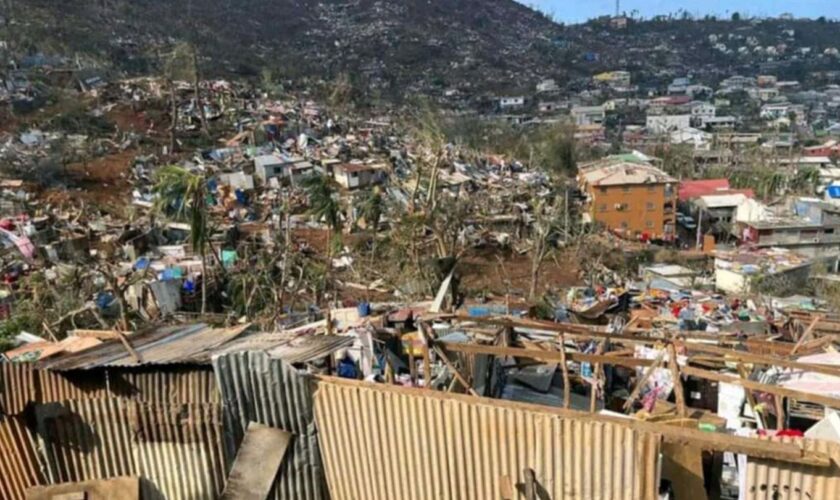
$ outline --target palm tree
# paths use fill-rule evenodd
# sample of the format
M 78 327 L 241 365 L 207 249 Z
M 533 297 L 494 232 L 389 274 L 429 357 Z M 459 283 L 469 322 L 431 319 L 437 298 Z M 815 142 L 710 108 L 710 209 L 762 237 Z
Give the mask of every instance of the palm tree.
M 301 181 L 301 185 L 307 194 L 309 205 L 309 213 L 318 220 L 326 223 L 328 229 L 327 244 L 327 262 L 326 285 L 329 284 L 332 261 L 333 235 L 340 235 L 342 224 L 340 203 L 338 197 L 338 189 L 333 180 L 324 175 L 313 175 L 305 178 Z
M 194 174 L 179 166 L 172 165 L 160 168 L 155 174 L 155 184 L 152 191 L 156 194 L 155 208 L 158 213 L 180 220 L 188 221 L 190 225 L 190 239 L 193 250 L 200 254 L 202 263 L 202 303 L 201 310 L 202 314 L 206 313 L 206 285 L 207 279 L 206 254 L 209 238 L 207 211 L 207 182 L 203 176 Z

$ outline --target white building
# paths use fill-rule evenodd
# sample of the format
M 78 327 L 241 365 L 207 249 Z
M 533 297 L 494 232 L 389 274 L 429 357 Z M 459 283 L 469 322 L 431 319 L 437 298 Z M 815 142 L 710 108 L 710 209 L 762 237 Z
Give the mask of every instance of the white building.
M 691 114 L 686 114 L 684 115 L 648 115 L 646 121 L 646 128 L 653 133 L 658 134 L 665 134 L 677 130 L 691 127 Z

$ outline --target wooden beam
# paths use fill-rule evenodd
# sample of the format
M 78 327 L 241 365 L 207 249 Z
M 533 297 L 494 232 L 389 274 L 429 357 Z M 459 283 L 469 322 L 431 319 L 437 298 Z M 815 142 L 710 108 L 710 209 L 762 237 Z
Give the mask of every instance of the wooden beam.
M 791 352 L 792 357 L 799 349 L 806 339 L 810 338 L 814 331 L 817 325 L 821 320 L 823 316 L 816 315 L 806 330 L 803 334 L 798 340 Z
M 600 382 L 602 380 L 603 368 L 601 363 L 596 363 L 592 365 L 593 367 L 593 378 L 594 382 L 592 385 L 590 399 L 590 412 L 595 413 L 597 406 L 597 394 Z M 602 355 L 606 347 L 607 339 L 602 339 L 597 348 L 595 354 L 598 355 Z
M 565 338 L 561 333 L 560 357 L 561 355 L 561 366 L 564 388 L 563 386 L 564 395 L 563 400 L 564 408 L 570 408 L 570 380 L 567 362 Z
M 751 411 L 755 416 L 759 429 L 766 429 L 767 427 L 763 415 L 758 411 L 756 402 L 751 390 L 745 388 L 744 392 Z M 749 379 L 749 374 L 745 366 L 739 363 L 737 368 L 742 379 L 747 380 Z
M 824 374 L 833 376 L 840 377 L 840 367 L 833 365 L 823 365 L 793 361 L 766 355 L 754 354 L 746 352 L 732 350 L 711 346 L 684 343 L 685 348 L 689 351 L 701 352 L 723 356 L 742 362 L 760 364 Z
M 633 404 L 638 397 L 643 387 L 645 386 L 657 367 L 661 365 L 664 359 L 665 352 L 664 348 L 659 354 L 651 366 L 647 368 L 642 377 L 636 384 L 632 392 L 623 406 L 626 411 L 632 408 Z
M 136 363 L 142 363 L 142 359 L 139 354 L 133 347 L 130 342 L 127 338 L 126 335 L 119 331 L 115 331 L 117 336 L 125 348 L 129 353 Z
M 454 343 L 437 343 L 448 351 L 472 354 L 487 354 L 497 356 L 521 357 L 550 362 L 561 363 L 564 356 L 555 351 L 544 351 L 510 347 Z M 652 360 L 612 356 L 608 355 L 597 355 L 578 353 L 565 353 L 565 359 L 577 362 L 601 363 L 609 365 L 615 365 L 633 368 L 648 367 L 654 364 Z
M 472 387 L 459 372 L 448 358 L 447 356 L 439 346 L 436 343 L 433 347 L 436 353 L 440 356 L 447 367 L 452 371 L 454 376 L 464 387 L 471 395 L 475 396 L 479 396 L 473 389 Z
M 675 397 L 677 408 L 677 412 L 680 417 L 686 417 L 686 406 L 684 394 L 684 390 L 680 374 L 680 370 L 677 359 L 677 354 L 676 349 L 673 344 L 668 345 L 669 359 L 669 366 L 674 384 Z
M 736 376 L 710 371 L 688 366 L 682 368 L 683 373 L 687 375 L 714 381 L 728 383 L 741 386 L 745 388 L 767 393 L 795 399 L 799 401 L 804 401 L 834 408 L 840 408 L 840 399 L 830 397 L 817 394 L 804 392 L 742 379 Z

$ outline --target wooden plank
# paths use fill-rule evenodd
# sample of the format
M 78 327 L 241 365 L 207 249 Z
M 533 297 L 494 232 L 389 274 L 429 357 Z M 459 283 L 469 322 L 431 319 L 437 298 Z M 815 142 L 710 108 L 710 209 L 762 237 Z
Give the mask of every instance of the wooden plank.
M 133 347 L 130 342 L 127 338 L 126 335 L 119 331 L 115 331 L 117 336 L 125 348 L 129 353 L 136 363 L 142 363 L 142 359 L 135 349 Z
M 677 360 L 677 353 L 673 344 L 668 345 L 669 358 L 670 356 L 669 365 L 674 384 L 675 397 L 678 415 L 682 417 L 686 417 L 686 405 L 684 395 L 684 390 L 680 374 L 680 369 Z
M 822 318 L 820 315 L 816 315 L 806 330 L 803 334 L 798 340 L 791 352 L 791 356 L 795 354 L 800 348 L 805 341 L 810 338 L 813 333 L 815 328 Z
M 641 367 L 648 367 L 653 364 L 653 360 L 631 358 L 606 355 L 597 355 L 578 353 L 567 353 L 563 357 L 558 351 L 549 351 L 535 350 L 511 347 L 471 344 L 449 343 L 438 343 L 448 351 L 472 354 L 486 354 L 498 356 L 521 357 L 543 361 L 561 363 L 564 357 L 569 360 L 579 362 L 601 363 L 611 365 L 616 365 L 634 368 Z
M 723 382 L 741 386 L 745 388 L 785 397 L 793 398 L 799 401 L 804 401 L 840 409 L 840 399 L 825 396 L 817 394 L 793 390 L 782 387 L 764 384 L 744 379 L 734 376 L 687 366 L 682 368 L 683 373 L 687 375 L 714 381 Z
M 474 390 L 469 382 L 464 378 L 453 364 L 449 359 L 445 352 L 438 345 L 434 345 L 433 347 L 435 351 L 445 364 L 453 373 L 454 376 L 458 381 L 470 394 L 474 396 L 479 396 Z
M 221 500 L 266 500 L 284 457 L 292 439 L 292 434 L 279 429 L 252 422 L 249 425 L 236 457 Z
M 759 429 L 766 429 L 767 427 L 763 415 L 757 411 L 757 405 L 752 391 L 745 389 L 745 393 L 747 401 L 750 406 L 751 413 L 755 416 Z M 743 365 L 739 364 L 738 369 L 741 379 L 748 380 L 749 376 L 747 369 Z
M 639 395 L 642 389 L 647 383 L 650 378 L 653 374 L 656 368 L 660 366 L 664 359 L 665 352 L 664 348 L 659 354 L 652 365 L 649 366 L 644 373 L 642 378 L 638 381 L 632 392 L 623 406 L 625 410 L 629 410 Z
M 563 382 L 563 393 L 564 391 L 563 402 L 564 408 L 570 408 L 570 380 L 567 361 L 565 341 L 565 337 L 561 335 L 560 349 L 561 361 L 560 363 L 562 372 Z
M 737 351 L 711 346 L 692 344 L 683 344 L 688 351 L 700 352 L 719 355 L 736 361 L 774 366 L 830 375 L 840 377 L 840 367 L 832 365 L 823 365 L 793 361 L 766 355 L 754 354 L 741 351 Z
M 599 385 L 604 379 L 604 371 L 601 363 L 596 363 L 593 365 L 593 378 L 595 382 L 592 385 L 592 391 L 590 397 L 590 412 L 593 413 L 597 410 L 597 394 Z M 607 339 L 602 339 L 596 350 L 596 355 L 602 355 L 606 347 Z

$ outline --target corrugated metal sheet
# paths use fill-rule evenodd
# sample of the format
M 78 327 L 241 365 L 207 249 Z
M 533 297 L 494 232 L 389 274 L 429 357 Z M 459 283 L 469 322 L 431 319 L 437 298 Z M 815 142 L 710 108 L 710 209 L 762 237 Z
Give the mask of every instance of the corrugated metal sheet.
M 145 403 L 115 398 L 107 398 L 40 405 L 36 407 L 38 430 L 46 460 L 49 483 L 72 482 L 123 476 L 143 476 L 143 498 L 179 500 L 213 499 L 222 491 L 225 475 L 222 449 L 220 408 L 216 405 L 174 405 Z
M 224 487 L 225 478 L 221 411 L 219 405 L 167 405 L 136 403 L 130 405 L 130 420 L 134 424 L 135 438 L 132 447 L 138 474 L 148 480 L 143 489 L 144 500 L 185 500 L 218 498 Z
M 815 500 L 840 498 L 840 444 L 822 440 L 787 438 L 782 438 L 775 441 L 800 444 L 805 450 L 827 453 L 832 459 L 832 465 L 827 468 L 752 458 L 748 458 L 746 490 L 741 497 L 750 500 Z
M 245 325 L 229 328 L 211 328 L 204 324 L 194 324 L 164 327 L 127 336 L 129 341 L 141 358 L 140 362 L 136 361 L 119 340 L 110 340 L 98 346 L 76 353 L 66 353 L 56 357 L 40 361 L 37 367 L 55 370 L 82 370 L 105 366 L 124 367 L 178 363 L 208 363 L 212 352 L 217 348 L 234 339 L 248 329 L 250 325 Z
M 30 366 L 25 364 L 0 363 L 0 412 L 7 415 L 16 415 L 22 413 L 29 402 L 36 400 L 36 392 L 33 372 Z
M 24 420 L 20 417 L 7 416 L 0 418 L 0 498 L 10 500 L 21 500 L 25 498 L 25 491 L 28 487 L 45 483 L 40 456 L 37 452 L 35 437 L 25 424 Z
M 291 363 L 301 363 L 316 360 L 328 355 L 340 349 L 351 346 L 355 338 L 347 336 L 303 334 L 295 332 L 278 332 L 276 333 L 259 333 L 241 337 L 229 343 L 217 351 L 217 355 L 246 351 L 265 351 L 272 357 Z
M 221 399 L 213 372 L 210 367 L 200 366 L 192 366 L 184 367 L 169 366 L 153 369 L 143 369 L 139 371 L 124 369 L 108 369 L 108 376 L 111 392 L 117 396 L 148 402 L 179 404 L 194 403 L 220 403 Z
M 283 463 L 273 488 L 274 492 L 269 498 L 314 500 L 327 498 L 326 483 L 320 456 L 318 437 L 314 422 L 312 394 L 314 387 L 312 379 L 283 361 L 270 358 L 267 354 L 260 352 L 241 352 L 215 357 L 212 362 L 222 396 L 225 427 L 225 444 L 229 470 L 249 423 L 255 422 L 281 429 L 294 434 L 292 446 Z
M 37 427 L 47 463 L 47 474 L 50 484 L 135 475 L 136 469 L 131 451 L 131 431 L 125 410 L 125 401 L 113 398 L 70 401 L 37 405 L 36 410 Z
M 632 500 L 656 498 L 658 483 L 657 465 L 660 436 L 617 423 L 591 418 L 574 418 L 509 402 L 481 400 L 425 391 L 328 379 L 319 382 L 315 398 L 316 416 L 331 496 L 336 499 L 480 499 L 501 498 L 503 476 L 508 476 L 514 488 L 524 483 L 524 469 L 533 469 L 538 484 L 554 499 L 621 499 Z
M 84 372 L 62 373 L 33 369 L 36 374 L 35 378 L 38 382 L 38 403 L 59 402 L 69 400 L 77 400 L 108 397 L 110 394 L 108 390 L 106 373 L 101 370 Z

